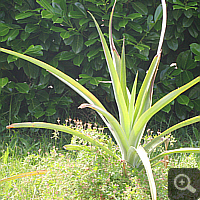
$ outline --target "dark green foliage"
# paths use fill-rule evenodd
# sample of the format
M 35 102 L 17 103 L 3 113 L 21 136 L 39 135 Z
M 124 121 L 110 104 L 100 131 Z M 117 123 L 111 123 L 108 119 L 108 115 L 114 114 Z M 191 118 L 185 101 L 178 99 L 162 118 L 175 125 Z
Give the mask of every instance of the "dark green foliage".
M 115 114 L 115 105 L 112 105 L 113 93 L 109 83 L 101 82 L 110 80 L 98 34 L 91 18 L 87 11 L 89 11 L 94 15 L 108 40 L 108 21 L 113 1 L 88 0 L 84 1 L 48 0 L 2 0 L 0 4 L 0 38 L 1 46 L 41 59 L 59 69 L 77 80 L 91 91 Z M 47 72 L 27 62 L 12 56 L 0 53 L 0 117 L 1 131 L 5 128 L 5 123 L 35 120 L 55 122 L 57 117 L 64 118 L 70 115 L 77 114 L 75 108 L 71 109 L 71 105 L 77 106 L 84 101 L 70 89 Z M 199 64 L 200 58 L 200 37 L 199 33 L 200 21 L 199 2 L 190 1 L 186 2 L 168 0 L 168 23 L 163 50 L 163 55 L 156 80 L 154 91 L 154 102 L 173 90 L 200 75 L 200 68 Z M 128 86 L 132 85 L 136 72 L 139 71 L 139 82 L 142 81 L 151 60 L 156 53 L 161 26 L 162 8 L 159 1 L 152 0 L 148 1 L 142 0 L 132 1 L 118 0 L 113 18 L 113 36 L 117 50 L 121 49 L 123 36 L 125 37 Z M 186 92 L 172 103 L 164 108 L 155 118 L 156 121 L 166 123 L 168 117 L 173 116 L 172 124 L 178 121 L 197 114 L 200 110 L 200 86 L 199 84 Z M 172 66 L 172 62 L 177 64 Z

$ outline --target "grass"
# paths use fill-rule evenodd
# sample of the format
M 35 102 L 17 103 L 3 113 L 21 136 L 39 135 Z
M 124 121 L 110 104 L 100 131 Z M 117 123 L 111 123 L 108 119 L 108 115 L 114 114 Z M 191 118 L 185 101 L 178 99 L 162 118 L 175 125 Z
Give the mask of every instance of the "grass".
M 122 162 L 113 159 L 100 150 L 93 147 L 76 137 L 71 140 L 73 144 L 81 144 L 87 146 L 87 151 L 64 151 L 57 143 L 61 135 L 54 136 L 50 141 L 50 146 L 44 139 L 39 142 L 35 141 L 37 145 L 31 148 L 28 144 L 23 146 L 19 143 L 16 143 L 16 146 L 11 146 L 13 138 L 18 138 L 21 143 L 20 135 L 15 132 L 11 142 L 7 142 L 7 147 L 2 150 L 0 162 L 0 179 L 21 173 L 39 170 L 47 170 L 48 172 L 44 175 L 40 175 L 18 179 L 1 183 L 0 190 L 0 199 L 46 199 L 101 199 L 99 200 L 108 199 L 142 199 L 146 200 L 150 199 L 150 191 L 146 174 L 144 170 L 139 171 L 128 166 L 126 168 L 127 176 L 125 177 L 122 172 Z M 173 167 L 177 168 L 182 167 L 188 168 L 195 167 L 200 169 L 200 164 L 198 155 L 188 154 L 173 155 L 169 159 L 167 169 L 162 162 L 157 162 L 153 168 L 158 194 L 158 199 L 163 200 L 168 199 L 167 180 L 168 170 Z M 102 134 L 102 130 L 98 131 L 90 128 L 85 132 L 100 140 L 107 141 L 107 145 L 118 153 L 118 147 L 112 141 L 110 137 Z M 162 146 L 152 153 L 157 154 L 164 150 L 165 146 Z M 148 142 L 153 133 L 148 132 L 149 137 L 144 137 L 144 142 Z M 172 136 L 170 146 L 176 144 L 176 141 Z M 44 148 L 44 145 L 40 142 L 44 142 L 48 147 Z M 18 153 L 14 152 L 16 148 Z M 30 153 L 26 148 L 30 149 Z

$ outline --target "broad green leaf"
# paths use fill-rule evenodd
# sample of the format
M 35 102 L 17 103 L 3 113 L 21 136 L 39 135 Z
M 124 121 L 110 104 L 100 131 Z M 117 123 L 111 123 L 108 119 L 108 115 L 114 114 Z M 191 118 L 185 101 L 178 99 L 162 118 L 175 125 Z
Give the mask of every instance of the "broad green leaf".
M 98 86 L 100 82 L 101 80 L 102 82 L 102 77 L 93 77 L 90 79 L 90 83 L 93 85 L 94 85 Z
M 35 45 L 37 46 L 32 45 L 28 47 L 28 48 L 24 53 L 29 55 L 36 56 L 42 56 L 43 54 L 42 49 L 43 51 L 43 47 L 40 45 Z
M 176 4 L 183 6 L 185 5 L 179 0 L 173 0 L 173 3 Z
M 74 39 L 71 46 L 72 46 L 72 49 L 75 54 L 77 54 L 82 51 L 83 47 L 83 36 L 81 35 L 76 35 L 74 38 Z
M 191 43 L 193 44 L 190 44 L 190 49 L 194 54 L 199 55 L 200 55 L 200 44 L 195 43 Z
M 158 20 L 160 20 L 162 16 L 162 5 L 160 4 L 156 9 L 154 16 L 154 20 L 155 24 Z
M 33 24 L 27 24 L 25 27 L 25 32 L 31 33 L 37 30 L 39 27 Z
M 60 94 L 64 91 L 65 87 L 65 84 L 57 79 L 55 79 L 54 84 L 55 93 Z
M 140 2 L 133 2 L 132 5 L 133 8 L 139 13 L 143 15 L 147 15 L 148 14 L 148 10 L 145 4 L 144 4 Z
M 155 138 L 147 144 L 144 148 L 147 152 L 148 153 L 152 152 L 152 151 L 162 143 L 164 142 L 163 137 L 171 133 L 176 130 L 181 128 L 185 126 L 187 126 L 191 124 L 196 123 L 200 121 L 200 116 L 196 116 L 196 117 L 191 118 L 181 122 L 169 128 L 162 133 L 157 137 Z
M 64 39 L 69 38 L 70 37 L 70 33 L 67 31 L 62 31 L 60 34 L 60 36 Z
M 24 66 L 23 64 L 23 68 L 26 75 L 31 79 L 34 78 L 32 79 L 36 79 L 39 75 L 39 68 L 31 63 L 27 62 L 26 61 Z
M 75 11 L 71 11 L 68 13 L 68 17 L 77 19 L 84 18 L 85 17 L 82 12 Z
M 27 18 L 33 15 L 34 15 L 34 13 L 28 12 L 26 13 L 20 13 L 15 16 L 15 18 L 16 20 L 23 19 Z
M 49 101 L 49 95 L 45 90 L 41 90 L 36 93 L 36 98 L 41 102 Z
M 121 20 L 119 21 L 119 25 L 120 27 L 124 27 L 125 29 L 125 27 L 128 22 L 128 20 L 126 19 Z
M 34 114 L 34 117 L 38 118 L 37 119 L 43 116 L 44 114 L 45 116 L 45 111 L 40 110 L 42 111 L 40 111 L 36 110 Z
M 37 0 L 35 1 L 48 11 L 53 14 L 54 14 L 54 9 L 53 8 L 47 0 Z
M 186 95 L 180 95 L 177 99 L 177 100 L 179 104 L 188 105 L 188 104 L 190 100 Z
M 126 17 L 124 17 L 132 20 L 132 21 L 137 18 L 141 18 L 143 16 L 139 13 L 134 13 L 130 14 Z
M 190 65 L 190 64 L 192 60 L 192 53 L 188 50 L 189 51 L 184 51 L 179 54 L 176 61 L 178 68 L 185 69 L 186 69 L 187 66 Z
M 22 33 L 21 31 L 20 38 L 24 41 L 29 37 L 30 33 L 23 31 Z
M 8 35 L 8 39 L 6 40 L 10 41 L 15 39 L 19 33 L 19 29 L 14 29 L 10 31 Z
M 60 53 L 59 61 L 60 60 L 69 60 L 75 57 L 75 54 L 72 52 L 66 51 L 64 51 Z
M 5 26 L 0 26 L 0 36 L 4 36 L 8 34 L 9 30 L 9 28 Z
M 61 24 L 63 22 L 63 18 L 60 18 L 56 16 L 52 18 L 54 24 L 57 23 Z
M 7 58 L 7 62 L 10 63 L 16 61 L 18 58 L 15 56 L 9 55 Z
M 128 25 L 129 27 L 138 32 L 141 33 L 143 32 L 142 26 L 139 24 L 134 22 L 130 22 Z
M 42 10 L 41 15 L 42 13 L 42 18 L 52 18 L 54 15 L 50 12 L 46 10 Z
M 84 43 L 87 47 L 93 44 L 98 40 L 96 39 L 92 39 L 90 40 L 89 40 Z
M 194 25 L 191 25 L 189 29 L 188 30 L 191 36 L 195 38 L 197 38 L 199 34 L 199 32 Z
M 80 2 L 78 2 L 74 3 L 74 4 L 85 17 L 87 17 L 87 13 L 84 7 Z
M 151 162 L 155 160 L 160 158 L 161 157 L 172 154 L 177 153 L 200 153 L 200 148 L 181 148 L 179 149 L 178 149 L 166 151 L 151 159 L 150 160 Z
M 167 40 L 167 43 L 168 47 L 174 51 L 176 51 L 178 48 L 178 40 L 174 38 L 173 39 Z
M 73 60 L 73 64 L 80 67 L 80 66 L 84 59 L 84 56 L 80 54 L 78 54 Z
M 20 178 L 26 177 L 29 176 L 40 175 L 45 174 L 48 172 L 45 170 L 38 170 L 36 171 L 30 172 L 18 174 L 18 175 L 13 176 L 6 178 L 0 180 L 0 184 L 2 182 L 13 180 Z
M 21 93 L 28 93 L 29 91 L 29 85 L 26 83 L 16 83 L 15 88 Z
M 89 22 L 91 20 L 87 18 L 84 18 L 80 20 L 79 23 L 80 26 L 84 25 L 84 24 Z
M 3 88 L 8 82 L 8 78 L 6 77 L 2 78 L 0 78 L 0 88 Z
M 9 129 L 12 128 L 41 128 L 55 130 L 62 132 L 68 133 L 74 135 L 83 139 L 91 143 L 95 146 L 100 148 L 110 155 L 112 156 L 118 160 L 120 159 L 115 153 L 107 148 L 103 145 L 97 140 L 95 140 L 92 138 L 84 134 L 83 133 L 76 130 L 74 130 L 66 126 L 54 124 L 49 123 L 37 122 L 27 122 L 23 123 L 18 123 L 12 124 L 6 127 Z
M 87 55 L 88 58 L 90 58 L 98 54 L 99 52 L 102 48 L 101 47 L 96 49 L 95 49 L 91 51 L 89 51 L 89 53 Z
M 53 26 L 49 29 L 55 32 L 65 32 L 67 31 L 63 28 L 55 26 Z
M 190 27 L 194 20 L 194 18 L 190 18 L 184 17 L 183 20 L 183 27 Z
M 53 108 L 47 108 L 46 112 L 45 110 L 45 115 L 47 116 L 51 116 L 55 114 L 56 112 L 57 111 Z

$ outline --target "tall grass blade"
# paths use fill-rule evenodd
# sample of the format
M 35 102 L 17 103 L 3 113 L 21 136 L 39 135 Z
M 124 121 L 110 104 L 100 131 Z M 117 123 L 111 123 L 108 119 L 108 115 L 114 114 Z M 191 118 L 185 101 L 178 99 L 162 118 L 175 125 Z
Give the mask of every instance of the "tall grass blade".
M 37 170 L 39 171 L 35 171 L 24 173 L 23 173 L 13 176 L 6 178 L 0 180 L 0 183 L 8 181 L 17 179 L 29 176 L 40 175 L 48 173 L 47 172 L 47 170 Z

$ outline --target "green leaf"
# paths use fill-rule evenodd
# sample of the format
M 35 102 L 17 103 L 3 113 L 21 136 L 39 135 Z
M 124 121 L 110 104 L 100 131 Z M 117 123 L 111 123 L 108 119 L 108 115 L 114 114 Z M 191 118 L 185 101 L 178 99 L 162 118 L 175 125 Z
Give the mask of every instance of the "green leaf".
M 169 113 L 169 112 L 171 109 L 171 105 L 169 104 L 165 106 L 162 110 L 167 113 Z
M 49 101 L 49 95 L 45 90 L 41 90 L 36 93 L 36 98 L 41 102 Z
M 199 32 L 194 25 L 191 25 L 191 26 L 188 30 L 191 36 L 195 38 L 197 38 L 199 33 Z
M 167 40 L 167 43 L 168 47 L 174 51 L 176 51 L 178 48 L 178 40 L 174 38 L 173 39 Z
M 53 26 L 49 29 L 55 32 L 65 32 L 67 31 L 63 28 L 55 26 Z
M 15 39 L 19 33 L 19 29 L 14 29 L 10 31 L 8 35 L 8 39 L 6 40 L 10 41 Z
M 57 111 L 53 108 L 47 108 L 46 112 L 45 110 L 45 115 L 47 116 L 51 116 L 55 114 L 56 112 Z
M 90 19 L 86 18 L 81 19 L 79 22 L 80 27 L 81 26 L 90 21 Z
M 80 68 L 80 65 L 83 61 L 84 60 L 84 56 L 80 54 L 78 54 L 73 60 L 73 64 L 79 66 Z
M 126 17 L 124 17 L 132 20 L 132 21 L 137 18 L 142 18 L 142 15 L 139 13 L 134 13 L 130 14 Z
M 178 149 L 166 151 L 151 159 L 150 160 L 151 162 L 155 160 L 160 158 L 161 157 L 172 154 L 177 153 L 200 153 L 200 148 L 181 148 L 179 149 Z
M 178 68 L 184 69 L 188 69 L 186 68 L 190 66 L 189 65 L 193 64 L 192 55 L 192 54 L 189 50 L 187 51 L 181 52 L 178 56 L 176 61 L 177 63 Z
M 30 35 L 30 33 L 23 31 L 22 31 L 20 35 L 20 37 L 24 42 Z
M 88 58 L 90 58 L 94 56 L 99 53 L 99 51 L 103 48 L 97 48 L 97 49 L 89 51 L 89 53 L 87 55 Z
M 2 78 L 0 78 L 0 88 L 3 88 L 8 82 L 8 78 L 6 77 Z
M 59 60 L 69 60 L 75 57 L 75 56 L 74 52 L 64 51 L 60 53 L 59 56 Z
M 31 33 L 37 30 L 38 28 L 39 27 L 33 24 L 27 24 L 25 28 L 25 32 Z
M 7 58 L 7 62 L 10 63 L 16 61 L 18 58 L 15 56 L 9 55 Z
M 86 17 L 87 17 L 87 13 L 84 7 L 80 2 L 78 2 L 74 3 L 74 4 L 82 14 Z
M 97 140 L 94 140 L 93 138 L 86 135 L 80 132 L 81 131 L 74 130 L 66 126 L 54 124 L 39 122 L 28 122 L 26 123 L 16 123 L 6 127 L 9 128 L 21 128 L 25 127 L 36 128 L 41 128 L 53 130 L 56 130 L 71 134 L 81 138 L 91 143 L 95 146 L 100 148 L 110 155 L 117 159 L 117 160 L 121 159 L 115 153 L 107 148 L 103 145 Z
M 87 47 L 93 44 L 98 40 L 96 39 L 92 39 L 90 40 L 89 40 L 84 43 Z
M 42 18 L 52 18 L 54 15 L 50 12 L 46 10 L 44 10 L 40 13 L 42 14 Z
M 71 11 L 68 13 L 68 17 L 77 19 L 84 18 L 85 17 L 82 12 L 75 11 Z
M 0 26 L 0 36 L 4 36 L 8 34 L 9 30 L 9 28 L 5 26 Z
M 190 49 L 194 54 L 199 55 L 200 55 L 200 44 L 195 43 L 191 43 L 193 44 L 190 44 Z
M 52 18 L 54 24 L 57 23 L 61 24 L 63 22 L 63 18 L 60 18 L 56 16 Z
M 134 22 L 130 22 L 128 25 L 130 28 L 140 33 L 144 32 L 143 31 L 142 26 L 139 24 Z
M 94 85 L 98 86 L 100 82 L 101 80 L 102 82 L 102 78 L 100 77 L 93 77 L 90 79 L 90 83 L 93 85 Z
M 149 158 L 146 151 L 144 149 L 141 145 L 136 149 L 135 147 L 135 150 L 139 156 L 142 161 L 142 162 L 144 166 L 148 177 L 149 183 L 151 194 L 152 200 L 157 199 L 156 187 L 153 175 L 151 166 Z
M 183 20 L 183 27 L 190 27 L 194 20 L 194 18 L 190 18 L 184 17 Z
M 125 27 L 128 22 L 128 20 L 126 19 L 122 19 L 124 20 L 120 20 L 119 25 L 120 27 L 124 27 L 125 29 Z
M 68 31 L 64 31 L 60 33 L 60 36 L 64 39 L 69 38 L 70 37 L 70 33 Z
M 188 104 L 190 100 L 186 95 L 180 95 L 177 99 L 178 103 L 184 105 L 188 105 Z
M 155 148 L 164 142 L 163 137 L 170 133 L 171 133 L 176 130 L 189 125 L 195 123 L 199 122 L 200 120 L 200 116 L 196 116 L 196 117 L 191 118 L 181 122 L 169 128 L 162 133 L 157 137 L 155 138 L 147 144 L 144 148 L 147 152 L 148 153 L 152 152 Z
M 34 116 L 35 117 L 38 119 L 38 118 L 42 117 L 45 113 L 45 111 L 35 111 Z
M 26 13 L 20 13 L 15 16 L 15 18 L 16 20 L 23 19 L 27 18 L 33 15 L 34 15 L 34 13 L 28 12 Z
M 48 11 L 52 13 L 54 13 L 54 9 L 53 8 L 47 0 L 37 0 L 35 1 Z
M 37 46 L 32 45 L 28 47 L 28 48 L 24 53 L 29 55 L 36 56 L 42 56 L 43 54 L 44 53 L 40 50 L 43 50 L 43 47 L 40 45 L 35 45 Z
M 25 62 L 25 65 L 23 65 L 23 68 L 26 75 L 31 79 L 34 78 L 32 79 L 36 79 L 39 75 L 39 68 L 33 64 L 28 62 Z
M 28 93 L 29 91 L 29 85 L 26 83 L 16 83 L 15 88 L 21 93 Z
M 76 35 L 73 41 L 71 47 L 72 45 L 72 49 L 75 54 L 77 54 L 82 51 L 83 47 L 83 36 L 81 35 Z
M 158 20 L 160 20 L 162 16 L 162 5 L 160 4 L 156 9 L 154 16 L 154 20 L 155 24 Z
M 143 15 L 147 15 L 148 14 L 148 10 L 145 4 L 144 4 L 140 2 L 133 2 L 132 5 L 135 10 L 139 13 Z

